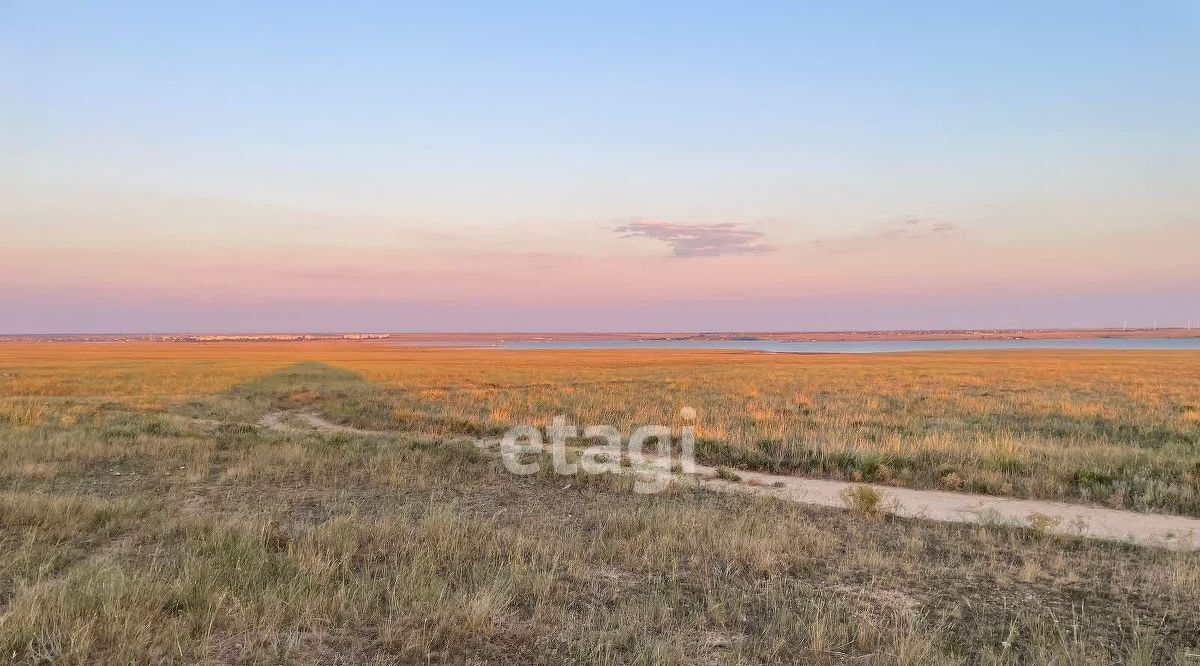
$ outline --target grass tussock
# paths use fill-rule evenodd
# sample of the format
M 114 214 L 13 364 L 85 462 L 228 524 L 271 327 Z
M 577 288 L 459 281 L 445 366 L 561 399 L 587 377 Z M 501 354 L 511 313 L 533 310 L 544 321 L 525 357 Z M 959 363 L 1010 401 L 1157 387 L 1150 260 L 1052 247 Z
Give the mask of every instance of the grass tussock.
M 861 516 L 876 519 L 882 517 L 886 514 L 891 512 L 884 494 L 869 485 L 861 484 L 845 487 L 840 494 L 841 499 L 849 510 Z

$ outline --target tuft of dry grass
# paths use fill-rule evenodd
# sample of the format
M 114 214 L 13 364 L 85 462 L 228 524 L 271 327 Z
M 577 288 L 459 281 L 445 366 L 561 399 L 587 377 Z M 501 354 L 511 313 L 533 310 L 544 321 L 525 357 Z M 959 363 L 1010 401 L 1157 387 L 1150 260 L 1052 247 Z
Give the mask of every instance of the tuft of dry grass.
M 44 401 L 33 399 L 11 399 L 0 402 L 0 425 L 6 425 L 16 428 L 28 428 L 40 426 L 46 424 L 48 408 Z
M 861 516 L 872 518 L 881 518 L 887 511 L 887 506 L 884 495 L 871 486 L 863 484 L 856 484 L 843 489 L 840 494 L 842 500 L 848 509 Z

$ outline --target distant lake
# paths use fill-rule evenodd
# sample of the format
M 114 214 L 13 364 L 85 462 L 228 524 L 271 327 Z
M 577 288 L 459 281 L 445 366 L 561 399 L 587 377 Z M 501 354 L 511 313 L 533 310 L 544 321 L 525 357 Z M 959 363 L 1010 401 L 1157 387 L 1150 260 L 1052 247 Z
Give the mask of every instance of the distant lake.
M 873 353 L 972 350 L 1070 349 L 1087 350 L 1200 350 L 1200 338 L 1147 338 L 1143 339 L 1093 338 L 1081 339 L 941 340 L 819 341 L 784 342 L 753 340 L 688 341 L 680 340 L 518 341 L 507 341 L 495 343 L 433 343 L 457 346 L 477 346 L 506 349 L 557 350 L 590 349 L 620 349 L 743 350 L 784 353 Z

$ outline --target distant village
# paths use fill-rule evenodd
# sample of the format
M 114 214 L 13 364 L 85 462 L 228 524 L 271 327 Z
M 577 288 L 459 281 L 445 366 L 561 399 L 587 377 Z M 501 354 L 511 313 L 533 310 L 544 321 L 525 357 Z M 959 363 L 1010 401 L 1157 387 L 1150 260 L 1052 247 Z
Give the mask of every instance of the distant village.
M 100 342 L 109 343 L 157 341 L 162 342 L 203 342 L 304 341 L 327 340 L 372 340 L 390 338 L 392 334 L 372 333 L 347 333 L 343 334 L 113 334 L 69 334 L 15 335 L 0 336 L 9 341 L 70 342 Z

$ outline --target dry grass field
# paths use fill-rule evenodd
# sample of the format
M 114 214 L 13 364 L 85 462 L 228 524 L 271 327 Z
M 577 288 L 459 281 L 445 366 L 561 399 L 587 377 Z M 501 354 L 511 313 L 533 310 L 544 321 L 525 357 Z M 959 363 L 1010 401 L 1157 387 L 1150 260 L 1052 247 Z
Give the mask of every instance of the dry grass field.
M 728 466 L 905 485 L 1089 502 L 1200 516 L 1200 354 L 1181 352 L 1053 352 L 951 353 L 874 356 L 789 356 L 723 352 L 533 352 L 400 348 L 377 343 L 220 343 L 216 344 L 0 344 L 0 658 L 20 663 L 787 663 L 1195 663 L 1200 649 L 1200 555 L 1048 535 L 1036 529 L 932 524 L 701 491 L 677 485 L 662 495 L 634 495 L 623 476 L 511 476 L 489 455 L 448 435 L 493 432 L 562 414 L 578 424 L 678 424 L 681 407 L 696 408 L 700 458 Z M 257 425 L 264 415 L 286 409 L 305 409 L 333 421 L 395 435 L 273 431 Z

